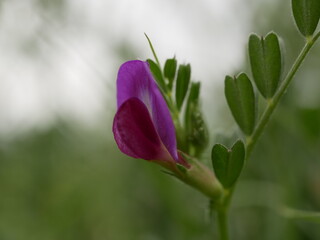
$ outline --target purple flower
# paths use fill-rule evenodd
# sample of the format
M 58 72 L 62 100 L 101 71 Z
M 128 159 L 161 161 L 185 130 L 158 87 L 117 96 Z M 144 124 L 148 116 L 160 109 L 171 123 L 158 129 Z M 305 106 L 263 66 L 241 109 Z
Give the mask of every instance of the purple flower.
M 183 160 L 178 153 L 174 125 L 167 105 L 150 71 L 149 63 L 135 60 L 124 63 L 119 69 L 117 81 L 117 105 L 118 109 L 113 121 L 113 131 L 115 140 L 120 150 L 127 155 L 133 157 L 157 162 L 163 165 L 173 165 L 170 163 L 179 163 L 189 167 L 188 163 Z

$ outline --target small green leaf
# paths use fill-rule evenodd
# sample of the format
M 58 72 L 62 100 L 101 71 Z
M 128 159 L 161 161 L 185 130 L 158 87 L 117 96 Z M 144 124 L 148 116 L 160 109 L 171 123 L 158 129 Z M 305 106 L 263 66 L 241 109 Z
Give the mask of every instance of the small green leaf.
M 164 70 L 164 75 L 169 81 L 168 86 L 169 90 L 172 90 L 173 82 L 175 77 L 177 65 L 177 60 L 174 58 L 170 59 L 167 59 L 165 63 Z
M 211 155 L 213 167 L 216 175 L 218 179 L 222 184 L 225 188 L 229 188 L 233 186 L 233 185 L 239 177 L 243 167 L 245 158 L 245 148 L 243 142 L 239 139 L 232 147 L 231 149 L 228 149 L 224 146 L 220 144 L 215 144 L 212 149 L 212 155 Z
M 281 72 L 282 64 L 281 52 L 278 37 L 275 33 L 269 33 L 265 38 L 252 34 L 249 39 L 249 54 L 251 66 L 253 77 L 257 87 L 262 95 L 266 98 L 271 98 L 276 91 L 280 81 Z
M 149 62 L 150 69 L 155 79 L 162 90 L 164 93 L 166 90 L 166 84 L 162 75 L 161 69 L 159 67 L 153 60 L 149 59 L 147 59 L 148 64 Z
M 180 110 L 182 106 L 184 100 L 189 86 L 191 74 L 191 69 L 190 64 L 186 64 L 188 65 L 180 65 L 178 71 L 176 87 L 176 103 L 178 110 Z
M 246 135 L 250 135 L 253 131 L 255 124 L 255 98 L 253 88 L 251 83 L 249 79 L 246 74 L 242 73 L 233 79 L 232 77 L 226 75 L 225 82 L 225 94 L 229 107 L 234 118 L 241 129 Z
M 292 9 L 294 18 L 297 26 L 301 34 L 306 37 L 308 36 L 312 36 L 318 24 L 320 16 L 320 1 L 318 0 L 292 0 Z

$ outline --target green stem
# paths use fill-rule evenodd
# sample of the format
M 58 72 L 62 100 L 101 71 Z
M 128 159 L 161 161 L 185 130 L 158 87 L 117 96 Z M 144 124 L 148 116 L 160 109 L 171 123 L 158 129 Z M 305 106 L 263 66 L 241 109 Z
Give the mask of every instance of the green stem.
M 301 219 L 309 221 L 314 222 L 320 223 L 320 212 L 305 211 L 303 210 L 294 209 L 286 207 L 282 207 L 284 208 L 280 209 L 279 213 L 283 216 L 290 219 Z
M 228 232 L 228 208 L 222 208 L 217 211 L 218 223 L 219 230 L 220 236 L 220 240 L 227 240 L 229 239 Z
M 276 93 L 272 98 L 268 100 L 267 106 L 263 114 L 254 131 L 251 136 L 247 138 L 247 159 L 248 159 L 256 143 L 264 129 L 280 100 L 286 91 L 296 73 L 312 47 L 320 36 L 320 31 L 312 38 L 308 38 L 306 43 L 287 75 Z

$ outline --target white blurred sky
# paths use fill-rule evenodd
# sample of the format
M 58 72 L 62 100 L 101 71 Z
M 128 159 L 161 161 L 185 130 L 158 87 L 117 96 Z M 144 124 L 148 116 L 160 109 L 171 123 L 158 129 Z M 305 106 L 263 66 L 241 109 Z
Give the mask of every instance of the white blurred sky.
M 107 114 L 114 114 L 115 82 L 117 69 L 121 62 L 118 55 L 118 49 L 125 44 L 135 52 L 135 58 L 144 59 L 152 56 L 143 33 L 146 32 L 152 40 L 161 61 L 176 55 L 179 62 L 191 62 L 193 79 L 202 81 L 205 107 L 213 106 L 215 88 L 223 83 L 225 74 L 233 74 L 235 70 L 239 70 L 245 57 L 245 45 L 250 29 L 252 18 L 248 5 L 257 3 L 252 0 L 230 0 L 226 1 L 216 0 L 108 0 L 75 0 L 65 1 L 65 9 L 56 17 L 53 10 L 45 10 L 35 3 L 41 0 L 8 0 L 3 2 L 0 8 L 0 134 L 10 134 L 13 130 L 20 131 L 36 127 L 46 127 L 57 119 L 71 119 L 83 124 L 93 125 Z

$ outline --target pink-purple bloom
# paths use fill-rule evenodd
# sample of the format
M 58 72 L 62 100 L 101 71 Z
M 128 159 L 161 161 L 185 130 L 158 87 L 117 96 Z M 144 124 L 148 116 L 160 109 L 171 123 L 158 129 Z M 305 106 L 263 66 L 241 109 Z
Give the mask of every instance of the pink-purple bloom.
M 118 109 L 113 121 L 113 131 L 115 140 L 120 150 L 131 157 L 163 162 L 179 163 L 188 166 L 188 164 L 178 155 L 174 125 L 167 105 L 150 71 L 149 63 L 143 61 L 136 60 L 125 62 L 119 69 L 117 81 L 117 105 Z

